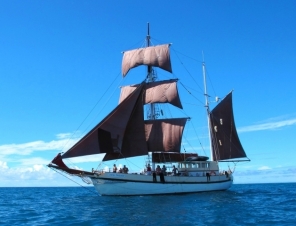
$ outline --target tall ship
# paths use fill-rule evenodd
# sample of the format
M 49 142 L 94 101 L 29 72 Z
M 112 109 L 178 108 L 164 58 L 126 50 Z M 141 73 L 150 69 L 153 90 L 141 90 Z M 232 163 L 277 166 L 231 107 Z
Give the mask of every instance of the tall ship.
M 149 25 L 144 47 L 123 52 L 122 67 L 122 76 L 126 77 L 130 71 L 140 66 L 144 66 L 148 69 L 143 75 L 143 79 L 141 83 L 122 87 L 118 105 L 102 120 L 73 146 L 64 153 L 59 153 L 48 166 L 53 169 L 70 175 L 79 177 L 85 182 L 93 185 L 100 195 L 149 195 L 189 193 L 215 191 L 221 191 L 229 189 L 233 183 L 233 172 L 230 168 L 224 169 L 219 168 L 220 162 L 230 162 L 249 161 L 239 139 L 234 120 L 232 101 L 232 91 L 217 103 L 211 111 L 209 104 L 209 96 L 207 92 L 205 64 L 202 62 L 205 104 L 209 137 L 210 156 L 202 156 L 195 152 L 182 152 L 182 145 L 185 125 L 191 117 L 162 117 L 163 113 L 159 105 L 169 104 L 176 108 L 183 109 L 178 89 L 178 79 L 158 80 L 155 72 L 157 68 L 167 74 L 172 73 L 170 50 L 170 44 L 151 46 Z M 100 154 L 105 154 L 102 160 L 103 163 L 108 163 L 115 168 L 109 170 L 97 168 L 87 171 L 69 167 L 64 163 L 64 159 Z M 146 157 L 148 161 L 144 164 L 142 172 L 130 172 L 126 166 L 119 170 L 115 163 L 123 159 L 133 159 L 140 156 Z

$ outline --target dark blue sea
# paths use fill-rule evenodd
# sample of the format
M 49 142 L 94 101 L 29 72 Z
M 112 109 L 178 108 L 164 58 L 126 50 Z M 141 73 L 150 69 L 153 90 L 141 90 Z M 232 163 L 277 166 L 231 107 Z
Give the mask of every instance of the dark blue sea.
M 225 226 L 234 225 L 296 225 L 296 183 L 284 183 L 282 184 L 265 184 L 233 185 L 229 191 L 190 194 L 182 195 L 118 197 L 99 196 L 93 187 L 83 188 L 84 187 L 26 188 L 0 188 L 0 225 L 104 225 L 151 225 L 155 226 L 164 225 L 221 225 Z

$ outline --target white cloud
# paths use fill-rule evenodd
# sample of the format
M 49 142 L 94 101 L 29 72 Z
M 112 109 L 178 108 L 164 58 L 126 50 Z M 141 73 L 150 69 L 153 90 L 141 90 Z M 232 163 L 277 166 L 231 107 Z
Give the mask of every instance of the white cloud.
M 20 144 L 9 144 L 1 145 L 0 148 L 0 152 L 2 156 L 5 155 L 28 155 L 32 154 L 32 152 L 36 151 L 57 150 L 62 151 L 62 150 L 70 148 L 73 144 L 77 142 L 77 138 L 68 139 L 66 134 L 58 134 L 57 137 L 60 138 L 62 137 L 66 139 L 63 139 L 53 140 L 49 142 L 41 141 L 36 141 Z
M 271 170 L 271 168 L 267 166 L 263 166 L 259 168 L 257 169 L 259 170 Z
M 43 169 L 43 165 L 34 165 L 33 167 L 34 171 L 41 171 Z
M 48 142 L 42 141 L 35 141 L 19 144 L 8 144 L 0 145 L 0 157 L 2 161 L 0 161 L 0 187 L 3 186 L 77 186 L 77 183 L 72 183 L 73 178 L 70 176 L 72 180 L 67 180 L 67 179 L 46 166 L 50 161 L 49 159 L 43 158 L 37 153 L 50 150 L 61 151 L 68 149 L 77 142 L 80 137 L 74 137 L 69 133 L 56 134 L 56 139 Z M 74 163 L 97 162 L 105 155 L 101 155 L 97 157 L 93 155 L 80 158 L 69 159 Z M 13 165 L 13 167 L 9 167 L 9 163 Z M 80 178 L 78 178 L 79 183 L 81 183 Z
M 36 164 L 36 163 L 44 165 L 48 164 L 50 161 L 50 160 L 38 157 L 31 157 L 33 158 L 28 158 L 16 160 L 13 161 L 19 163 L 19 165 L 24 166 L 32 166 Z
M 8 169 L 7 163 L 5 162 L 0 161 L 0 169 Z
M 59 139 L 67 139 L 71 138 L 73 134 L 71 133 L 59 133 L 61 134 L 57 134 L 56 137 Z
M 292 182 L 296 182 L 296 169 L 294 165 L 292 166 L 288 166 L 277 168 L 271 168 L 267 166 L 263 166 L 259 168 L 252 170 L 246 170 L 238 169 L 236 170 L 234 175 L 235 179 L 235 183 L 273 183 Z
M 290 119 L 286 120 L 282 120 L 274 122 L 269 122 L 256 125 L 248 126 L 240 128 L 238 130 L 239 133 L 246 132 L 258 131 L 263 130 L 270 130 L 277 129 L 288 126 L 295 125 L 296 125 L 296 119 Z
M 85 185 L 80 178 L 71 177 L 71 180 L 67 179 L 63 176 L 44 165 L 39 164 L 35 164 L 30 166 L 23 166 L 19 167 L 9 168 L 6 163 L 0 162 L 0 183 L 0 187 L 13 187 L 26 186 L 24 187 L 33 186 L 77 186 L 77 183 Z M 73 181 L 73 179 L 78 181 L 75 184 Z M 3 165 L 6 167 L 1 167 Z
M 17 180 L 39 179 L 41 178 L 43 179 L 47 178 L 49 179 L 53 177 L 54 172 L 52 171 L 48 168 L 42 165 L 34 165 L 30 167 L 26 167 L 8 168 L 6 169 L 0 168 L 0 180 L 6 180 L 8 179 L 12 181 L 14 180 L 18 181 Z
M 108 172 L 109 171 L 109 167 L 105 166 L 104 169 L 105 172 Z
M 67 162 L 68 160 L 73 163 L 81 163 L 94 162 L 98 162 L 102 160 L 105 155 L 106 154 L 97 154 L 93 155 L 79 157 L 69 158 L 66 159 Z

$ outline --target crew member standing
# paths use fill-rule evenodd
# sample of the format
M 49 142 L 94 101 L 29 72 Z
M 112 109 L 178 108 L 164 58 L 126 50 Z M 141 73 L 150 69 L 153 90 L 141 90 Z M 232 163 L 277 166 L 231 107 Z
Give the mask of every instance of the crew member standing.
M 117 171 L 116 163 L 115 165 L 114 163 L 113 169 L 113 173 L 116 173 Z

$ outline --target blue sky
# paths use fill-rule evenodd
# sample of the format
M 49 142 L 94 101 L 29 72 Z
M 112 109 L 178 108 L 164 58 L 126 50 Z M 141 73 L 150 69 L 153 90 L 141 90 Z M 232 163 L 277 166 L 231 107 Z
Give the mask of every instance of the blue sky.
M 140 1 L 1 1 L 0 14 L 0 107 L 0 186 L 66 186 L 77 185 L 45 167 L 56 154 L 65 150 L 90 129 L 117 104 L 118 86 L 141 78 L 135 79 L 134 74 L 128 75 L 125 81 L 121 82 L 121 51 L 139 47 L 143 44 L 147 28 L 147 22 L 150 22 L 152 40 L 153 44 L 173 43 L 171 50 L 174 75 L 183 83 L 195 86 L 198 91 L 203 84 L 201 64 L 203 51 L 209 78 L 209 95 L 224 97 L 233 88 L 233 96 L 235 120 L 241 141 L 251 162 L 237 164 L 235 172 L 235 183 L 296 182 L 295 146 L 296 122 L 295 87 L 296 63 L 296 26 L 295 1 L 157 1 L 153 0 L 147 3 Z M 192 123 L 200 124 L 199 140 L 205 141 L 204 112 L 193 117 Z M 105 96 L 110 98 L 106 103 L 99 98 L 106 92 Z M 187 141 L 193 139 L 189 131 L 188 137 L 184 143 L 188 151 Z M 94 167 L 98 164 L 95 157 L 87 159 L 92 162 Z M 198 86 L 190 82 L 189 76 L 194 76 Z M 185 107 L 190 101 L 181 95 Z M 112 91 L 105 91 L 114 80 Z M 160 78 L 165 74 L 161 69 L 157 70 Z M 192 147 L 199 151 L 196 140 Z M 182 62 L 191 74 L 182 69 Z M 85 163 L 79 167 L 90 170 Z M 145 72 L 143 68 L 138 68 L 139 73 Z M 204 144 L 204 148 L 208 150 L 208 144 Z M 204 101 L 201 94 L 199 100 Z M 199 109 L 204 110 L 200 103 Z

